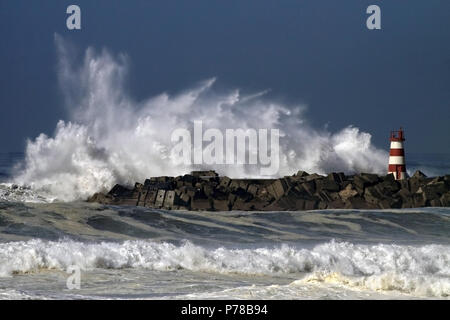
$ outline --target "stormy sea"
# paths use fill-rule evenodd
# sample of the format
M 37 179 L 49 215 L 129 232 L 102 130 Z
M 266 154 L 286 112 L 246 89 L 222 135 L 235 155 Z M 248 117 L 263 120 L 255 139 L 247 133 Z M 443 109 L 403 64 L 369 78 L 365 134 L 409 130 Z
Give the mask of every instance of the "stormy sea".
M 28 140 L 24 153 L 0 153 L 0 299 L 448 299 L 450 295 L 450 208 L 436 208 L 392 210 L 325 210 L 294 212 L 198 212 L 157 210 L 139 207 L 102 205 L 84 202 L 96 192 L 107 192 L 117 183 L 130 186 L 151 176 L 182 175 L 196 169 L 176 162 L 170 151 L 172 131 L 177 128 L 192 128 L 193 121 L 202 120 L 205 128 L 213 128 L 221 132 L 237 128 L 280 129 L 279 162 L 278 176 L 291 175 L 299 170 L 322 174 L 330 172 L 366 172 L 387 174 L 388 152 L 373 145 L 370 134 L 350 125 L 337 131 L 313 127 L 304 116 L 306 105 L 288 105 L 265 98 L 266 91 L 246 95 L 236 90 L 222 92 L 213 88 L 215 79 L 209 79 L 178 93 L 165 93 L 137 101 L 128 93 L 125 79 L 129 69 L 126 57 L 88 47 L 83 58 L 72 60 L 64 40 L 56 34 L 55 41 L 58 53 L 58 79 L 64 98 L 68 116 L 57 123 L 54 134 L 42 134 Z M 407 169 L 410 174 L 417 168 L 429 176 L 449 174 L 450 170 L 450 155 L 411 155 L 406 144 Z M 235 178 L 258 177 L 258 166 L 230 165 L 214 169 L 220 174 Z M 76 274 L 80 276 L 79 287 L 68 285 Z
M 5 182 L 0 185 L 0 299 L 450 299 L 450 208 L 431 208 L 388 210 L 327 210 L 284 212 L 212 212 L 170 211 L 128 206 L 108 206 L 77 201 L 51 201 L 30 188 Z M 0 167 L 3 181 L 8 181 L 12 166 L 23 158 L 23 153 L 0 154 Z M 76 265 L 80 271 L 80 287 L 70 289 L 67 285 L 68 269 Z M 435 171 L 445 170 L 446 157 L 439 166 L 421 155 L 410 161 L 424 168 L 435 164 Z

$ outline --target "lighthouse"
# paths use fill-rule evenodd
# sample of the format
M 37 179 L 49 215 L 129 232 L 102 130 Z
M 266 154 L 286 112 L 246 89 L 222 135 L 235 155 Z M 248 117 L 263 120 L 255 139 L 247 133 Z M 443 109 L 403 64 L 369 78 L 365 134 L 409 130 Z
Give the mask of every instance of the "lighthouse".
M 388 174 L 393 174 L 396 180 L 403 180 L 407 177 L 404 152 L 403 141 L 405 141 L 403 129 L 401 128 L 397 131 L 391 131 L 390 140 L 390 150 L 388 170 Z

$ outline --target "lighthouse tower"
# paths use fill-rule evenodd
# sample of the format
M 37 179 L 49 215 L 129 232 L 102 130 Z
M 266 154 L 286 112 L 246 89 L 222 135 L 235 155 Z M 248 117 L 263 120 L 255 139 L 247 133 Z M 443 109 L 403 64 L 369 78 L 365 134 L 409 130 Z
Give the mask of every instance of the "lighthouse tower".
M 388 174 L 393 174 L 396 180 L 402 180 L 407 178 L 405 160 L 404 154 L 403 141 L 405 141 L 404 134 L 402 128 L 398 131 L 391 131 L 390 140 L 390 152 L 388 170 Z

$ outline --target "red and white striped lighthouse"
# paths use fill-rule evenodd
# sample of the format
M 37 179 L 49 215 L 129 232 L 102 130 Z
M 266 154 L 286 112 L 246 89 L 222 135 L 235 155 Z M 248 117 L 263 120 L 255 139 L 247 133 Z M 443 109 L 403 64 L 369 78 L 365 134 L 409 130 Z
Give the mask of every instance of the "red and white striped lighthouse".
M 393 174 L 396 180 L 402 180 L 407 178 L 404 151 L 403 145 L 403 141 L 405 141 L 403 130 L 401 127 L 399 131 L 391 131 L 390 140 L 390 152 L 388 170 L 388 174 Z

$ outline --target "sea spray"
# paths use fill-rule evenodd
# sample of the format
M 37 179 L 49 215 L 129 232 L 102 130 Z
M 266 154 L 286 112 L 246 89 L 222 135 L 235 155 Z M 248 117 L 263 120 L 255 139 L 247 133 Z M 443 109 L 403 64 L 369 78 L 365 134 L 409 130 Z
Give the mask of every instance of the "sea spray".
M 131 184 L 151 176 L 170 175 L 174 176 L 187 173 L 195 167 L 181 164 L 171 157 L 171 133 L 178 128 L 192 130 L 194 121 L 202 121 L 205 128 L 216 128 L 224 133 L 228 129 L 280 129 L 279 169 L 275 176 L 289 175 L 300 169 L 312 172 L 323 173 L 334 171 L 352 172 L 359 171 L 385 173 L 388 153 L 371 145 L 371 135 L 351 125 L 335 133 L 312 128 L 304 118 L 305 106 L 296 105 L 292 106 L 272 101 L 262 94 L 242 95 L 237 89 L 230 92 L 219 92 L 213 88 L 214 78 L 202 82 L 178 94 L 170 95 L 166 93 L 138 102 L 134 101 L 125 91 L 125 82 L 128 69 L 127 57 L 123 55 L 116 57 L 106 50 L 98 53 L 92 48 L 87 49 L 83 63 L 79 65 L 74 64 L 68 53 L 67 45 L 61 37 L 56 36 L 55 41 L 58 49 L 59 61 L 58 77 L 70 115 L 70 120 L 58 122 L 55 133 L 51 137 L 43 134 L 27 143 L 24 165 L 16 174 L 12 181 L 29 186 L 63 202 L 84 199 L 96 192 L 109 190 L 115 183 Z M 215 167 L 208 165 L 199 166 L 203 169 L 213 168 L 223 175 L 234 177 L 254 177 L 259 175 L 259 166 L 234 164 Z

